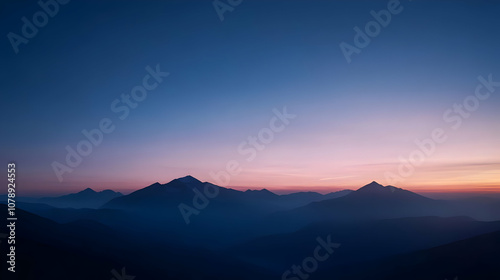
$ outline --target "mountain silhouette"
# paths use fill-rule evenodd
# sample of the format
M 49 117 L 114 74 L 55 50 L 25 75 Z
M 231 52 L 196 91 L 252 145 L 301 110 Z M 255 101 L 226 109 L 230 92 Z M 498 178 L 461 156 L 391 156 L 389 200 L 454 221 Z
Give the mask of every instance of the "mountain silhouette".
M 421 215 L 422 206 L 427 206 L 433 204 L 434 200 L 403 189 L 396 188 L 391 186 L 384 187 L 376 182 L 372 182 L 345 196 L 335 199 L 331 199 L 313 203 L 305 207 L 320 209 L 341 210 L 341 208 L 346 207 L 346 209 L 342 209 L 344 213 L 357 214 L 367 216 L 375 216 L 378 218 L 388 218 L 396 216 L 412 216 L 411 213 L 415 212 L 416 215 Z M 383 217 L 385 215 L 388 217 Z
M 441 251 L 437 249 L 483 234 L 500 230 L 500 222 L 479 221 L 467 216 L 494 218 L 499 216 L 499 201 L 494 199 L 471 199 L 448 201 L 431 199 L 407 190 L 372 182 L 354 191 L 346 190 L 323 195 L 315 192 L 303 192 L 279 195 L 265 189 L 241 191 L 218 186 L 187 175 L 164 184 L 157 182 L 127 195 L 114 197 L 99 208 L 60 208 L 41 203 L 20 202 L 16 204 L 20 224 L 16 229 L 19 242 L 19 267 L 23 267 L 22 279 L 67 279 L 77 271 L 88 269 L 73 279 L 111 279 L 110 270 L 124 267 L 138 278 L 153 279 L 159 275 L 169 279 L 277 279 L 293 264 L 300 264 L 314 254 L 313 250 L 318 244 L 318 236 L 324 239 L 331 235 L 332 242 L 342 244 L 319 268 L 310 279 L 396 279 L 408 274 L 407 278 L 416 279 L 413 274 L 423 279 L 438 279 L 424 276 L 428 273 L 451 278 L 449 268 L 464 267 L 470 261 L 473 267 L 459 275 L 490 275 L 494 269 L 488 259 L 477 255 L 483 250 L 489 257 L 494 250 L 484 249 L 485 243 L 473 242 Z M 87 189 L 79 193 L 58 198 L 62 200 L 86 201 L 92 197 L 104 193 Z M 179 205 L 185 205 L 198 211 L 189 217 L 191 223 L 186 223 Z M 46 269 L 40 276 L 36 272 L 54 264 L 59 262 L 63 267 L 59 269 Z M 471 253 L 471 257 L 454 253 L 457 248 Z M 480 258 L 488 266 L 482 267 L 481 263 L 467 258 Z M 446 260 L 442 258 L 460 255 L 460 260 Z M 7 211 L 1 211 L 0 218 L 6 219 Z M 484 239 L 495 247 L 491 238 Z M 446 264 L 442 269 L 437 267 L 442 263 Z M 422 273 L 413 273 L 422 268 Z M 478 246 L 479 250 L 469 247 Z
M 283 210 L 305 205 L 311 202 L 338 197 L 349 194 L 349 190 L 332 193 L 326 195 L 310 192 L 303 192 L 286 195 L 278 195 L 266 189 L 241 191 L 218 186 L 208 182 L 203 182 L 189 175 L 184 177 L 173 180 L 165 184 L 155 183 L 151 185 L 127 195 L 115 198 L 102 206 L 102 208 L 130 209 L 134 208 L 145 209 L 172 209 L 177 208 L 180 203 L 192 204 L 192 200 L 196 193 L 201 193 L 204 197 L 207 189 L 218 193 L 214 198 L 209 198 L 212 205 L 210 208 L 227 207 L 233 206 L 237 208 L 242 208 L 249 207 L 266 211 L 270 211 Z
M 263 222 L 268 229 L 273 230 L 277 233 L 289 230 L 295 230 L 310 223 L 325 221 L 341 223 L 347 223 L 367 221 L 379 219 L 384 219 L 408 217 L 431 216 L 453 216 L 450 211 L 449 215 L 445 215 L 445 210 L 447 205 L 438 200 L 434 200 L 406 190 L 397 188 L 390 186 L 383 186 L 374 181 L 350 193 L 341 197 L 312 202 L 304 206 L 286 211 L 277 212 L 269 216 Z
M 77 193 L 71 194 L 55 197 L 46 197 L 38 199 L 37 202 L 46 204 L 54 207 L 65 208 L 98 208 L 114 198 L 122 196 L 121 193 L 110 190 L 105 190 L 97 192 L 90 188 L 84 190 Z
M 349 195 L 350 199 L 362 199 L 369 198 L 374 199 L 395 200 L 414 201 L 418 200 L 423 201 L 429 201 L 430 199 L 410 191 L 399 188 L 392 186 L 384 186 L 374 181 L 360 188 Z

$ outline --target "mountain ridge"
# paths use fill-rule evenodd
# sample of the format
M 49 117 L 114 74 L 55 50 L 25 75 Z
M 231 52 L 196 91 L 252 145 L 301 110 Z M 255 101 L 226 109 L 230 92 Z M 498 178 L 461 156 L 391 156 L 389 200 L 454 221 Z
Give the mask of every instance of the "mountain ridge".
M 291 208 L 314 201 L 336 197 L 340 197 L 349 194 L 351 190 L 344 190 L 323 195 L 318 193 L 301 192 L 284 195 L 279 195 L 272 192 L 265 188 L 256 190 L 252 190 L 240 191 L 215 185 L 209 182 L 203 182 L 188 174 L 187 176 L 171 180 L 170 182 L 163 184 L 157 182 L 146 187 L 135 191 L 127 195 L 113 199 L 102 206 L 102 208 L 120 208 L 127 207 L 127 204 L 134 204 L 138 205 L 149 199 L 150 204 L 143 207 L 150 207 L 153 205 L 162 206 L 162 202 L 166 204 L 170 202 L 185 203 L 190 201 L 195 195 L 193 188 L 203 193 L 205 188 L 216 188 L 219 194 L 213 199 L 223 201 L 230 203 L 232 199 L 236 202 L 251 203 L 249 199 L 261 200 L 265 200 L 274 205 L 285 205 L 289 208 Z
M 91 188 L 87 188 L 79 192 L 60 196 L 52 197 L 44 197 L 38 199 L 34 202 L 46 204 L 54 207 L 63 208 L 98 208 L 114 198 L 118 197 L 123 196 L 123 194 L 109 189 L 97 192 Z

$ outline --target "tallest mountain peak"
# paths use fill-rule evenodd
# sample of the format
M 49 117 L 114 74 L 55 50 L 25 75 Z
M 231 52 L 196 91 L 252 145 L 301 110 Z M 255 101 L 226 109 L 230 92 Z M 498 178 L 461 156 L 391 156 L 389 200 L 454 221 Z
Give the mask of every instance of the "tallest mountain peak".
M 191 175 L 187 175 L 187 176 L 176 179 L 183 183 L 200 183 L 202 182 L 192 176 Z
M 382 187 L 384 186 L 375 181 L 372 181 L 372 182 L 364 186 L 365 187 Z
M 362 187 L 355 192 L 368 192 L 372 193 L 373 192 L 377 192 L 385 190 L 385 188 L 384 186 L 380 184 L 375 181 L 372 181 L 372 182 Z

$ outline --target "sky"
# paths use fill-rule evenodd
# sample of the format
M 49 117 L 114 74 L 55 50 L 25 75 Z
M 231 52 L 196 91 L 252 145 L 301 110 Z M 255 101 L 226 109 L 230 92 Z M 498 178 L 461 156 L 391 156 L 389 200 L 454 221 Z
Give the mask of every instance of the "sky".
M 89 187 L 96 189 L 135 190 L 156 182 L 164 183 L 189 174 L 201 180 L 239 189 L 302 190 L 327 191 L 359 187 L 372 181 L 422 192 L 500 192 L 500 87 L 490 85 L 500 80 L 500 40 L 498 36 L 500 3 L 496 1 L 327 1 L 220 1 L 216 9 L 212 1 L 73 1 L 48 7 L 52 14 L 43 25 L 42 7 L 35 1 L 2 1 L 0 9 L 0 29 L 4 37 L 0 40 L 1 146 L 0 156 L 4 164 L 15 162 L 18 191 L 25 194 L 68 193 Z M 392 4 L 393 14 L 366 43 L 355 31 L 356 26 L 367 36 L 365 28 L 374 18 L 370 11 L 389 10 Z M 24 26 L 28 36 L 23 35 L 23 16 L 32 24 L 35 19 L 40 25 L 36 34 Z M 101 129 L 102 139 L 94 134 L 96 145 L 92 144 L 81 131 Z M 67 164 L 68 148 L 76 153 L 79 143 L 83 155 Z M 344 56 L 341 43 L 350 46 L 350 55 Z M 130 100 L 132 91 L 138 99 Z M 6 172 L 2 172 L 1 179 L 6 180 Z

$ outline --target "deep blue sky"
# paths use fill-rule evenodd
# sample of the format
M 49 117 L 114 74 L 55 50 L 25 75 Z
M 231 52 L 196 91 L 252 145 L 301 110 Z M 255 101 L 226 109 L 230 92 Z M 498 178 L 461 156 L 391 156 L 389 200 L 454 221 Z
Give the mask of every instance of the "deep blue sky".
M 163 182 L 188 174 L 212 182 L 209 172 L 223 170 L 227 161 L 234 159 L 241 163 L 244 172 L 231 178 L 230 186 L 253 187 L 346 187 L 360 185 L 375 179 L 383 182 L 384 170 L 397 170 L 398 155 L 406 155 L 414 149 L 413 139 L 428 137 L 433 128 L 448 126 L 442 119 L 442 113 L 474 92 L 479 75 L 500 79 L 499 1 L 400 1 L 403 8 L 369 45 L 347 63 L 339 47 L 341 41 L 353 44 L 354 26 L 364 27 L 372 18 L 369 11 L 386 9 L 388 1 L 244 1 L 220 21 L 211 1 L 72 1 L 67 4 L 32 38 L 15 53 L 7 37 L 9 31 L 21 35 L 22 17 L 31 18 L 40 8 L 35 1 L 3 1 L 0 8 L 1 50 L 1 155 L 3 163 L 14 159 L 18 163 L 19 181 L 28 192 L 79 190 L 85 187 L 124 189 L 138 188 L 157 181 Z M 500 106 L 499 89 L 456 131 L 402 186 L 450 186 L 465 182 L 469 187 L 495 185 L 499 174 Z M 83 137 L 80 130 L 97 128 L 100 119 L 111 118 L 117 128 L 71 173 L 64 174 L 64 181 L 59 183 L 50 164 L 55 161 L 64 162 L 66 144 L 74 147 Z M 141 83 L 148 65 L 157 66 L 171 74 L 122 122 L 110 109 L 111 102 Z M 251 163 L 237 152 L 238 144 L 268 125 L 275 109 L 284 107 L 297 116 Z M 450 164 L 461 166 L 450 171 Z

